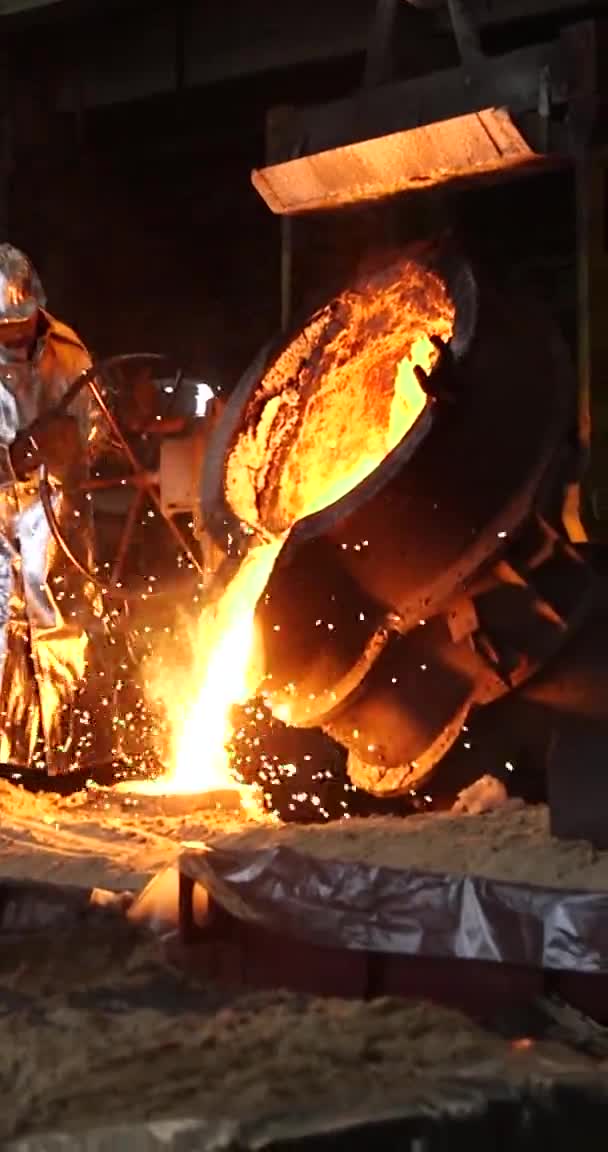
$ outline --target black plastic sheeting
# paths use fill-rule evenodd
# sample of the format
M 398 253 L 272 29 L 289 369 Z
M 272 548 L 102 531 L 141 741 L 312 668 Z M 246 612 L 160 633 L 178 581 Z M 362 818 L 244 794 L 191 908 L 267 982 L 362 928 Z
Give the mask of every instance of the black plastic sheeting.
M 321 946 L 444 959 L 457 958 L 588 973 L 608 972 L 608 893 L 550 889 L 495 881 L 478 877 L 417 872 L 312 857 L 281 845 L 259 850 L 220 849 L 184 852 L 178 861 L 181 873 L 204 885 L 213 898 L 232 915 L 299 940 Z
M 122 910 L 129 897 L 90 888 L 25 880 L 2 878 L 0 882 L 0 940 L 3 935 L 11 936 L 63 929 L 81 923 L 91 916 L 106 914 L 109 909 Z

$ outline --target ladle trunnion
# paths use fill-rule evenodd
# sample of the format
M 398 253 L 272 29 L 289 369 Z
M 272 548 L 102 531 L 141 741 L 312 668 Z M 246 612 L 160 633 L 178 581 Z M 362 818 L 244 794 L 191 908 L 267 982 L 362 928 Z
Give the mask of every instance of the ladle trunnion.
M 307 505 L 287 484 L 310 486 L 310 476 L 323 474 L 330 453 L 334 471 L 352 470 L 348 452 L 367 449 L 401 370 L 400 360 L 426 332 L 443 351 L 428 367 L 414 369 L 424 400 L 402 437 L 351 490 L 294 523 L 257 612 L 265 647 L 268 698 L 275 715 L 295 726 L 318 726 L 348 748 L 350 776 L 357 785 L 377 795 L 396 795 L 419 787 L 457 738 L 470 711 L 524 686 L 556 656 L 590 611 L 593 595 L 592 573 L 563 535 L 559 519 L 575 388 L 562 338 L 541 306 L 518 290 L 500 289 L 483 268 L 473 268 L 449 239 L 391 254 L 360 275 L 359 281 L 287 337 L 280 337 L 241 380 L 210 443 L 202 483 L 203 521 L 230 565 L 260 540 L 290 527 L 288 514 Z M 441 329 L 436 291 L 428 294 L 428 276 L 441 285 L 450 310 L 450 332 Z M 403 324 L 403 309 L 411 310 L 410 331 L 390 342 Z

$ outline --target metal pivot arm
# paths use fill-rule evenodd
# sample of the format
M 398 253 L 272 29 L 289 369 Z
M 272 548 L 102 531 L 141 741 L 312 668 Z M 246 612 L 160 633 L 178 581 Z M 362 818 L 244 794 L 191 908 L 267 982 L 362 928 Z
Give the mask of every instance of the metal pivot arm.
M 363 84 L 363 91 L 376 87 L 383 82 L 389 69 L 391 46 L 397 11 L 401 0 L 377 0 L 368 38 Z M 293 297 L 293 247 L 295 220 L 289 213 L 283 213 L 280 222 L 281 252 L 281 327 L 284 332 L 288 331 L 291 321 Z M 269 114 L 268 125 L 278 137 L 277 143 L 281 152 L 281 126 L 290 132 L 289 118 L 285 109 L 280 109 L 278 115 Z M 298 160 L 305 152 L 305 133 L 289 143 L 289 160 Z M 272 162 L 273 147 L 268 158 Z
M 203 565 L 173 519 L 165 513 L 160 497 L 158 473 L 143 467 L 106 398 L 121 391 L 114 382 L 117 371 L 127 368 L 148 369 L 167 364 L 166 357 L 148 353 L 116 356 L 98 362 L 82 374 L 71 386 L 59 404 L 44 416 L 49 421 L 66 414 L 86 387 L 105 425 L 113 453 L 119 455 L 127 465 L 126 471 L 118 476 L 86 478 L 68 491 L 50 478 L 47 466 L 42 464 L 39 474 L 39 495 L 51 531 L 57 545 L 67 558 L 82 575 L 107 596 L 124 601 L 139 599 L 142 591 L 131 592 L 123 586 L 122 579 L 126 560 L 130 550 L 139 516 L 148 501 L 161 517 L 179 550 L 187 557 L 195 571 L 203 575 Z M 91 570 L 64 537 L 53 505 L 59 489 L 69 497 L 91 496 L 94 492 L 117 490 L 133 490 L 133 495 L 125 516 L 116 553 L 109 567 L 108 579 L 101 578 L 98 570 Z M 180 371 L 174 378 L 168 408 L 172 408 L 182 376 Z
M 581 461 L 579 482 L 569 492 L 564 514 L 565 525 L 572 539 L 577 542 L 608 538 L 608 325 L 606 321 L 608 314 L 608 69 L 605 62 L 608 49 L 608 19 L 598 21 L 586 21 L 572 27 L 563 37 L 570 64 L 570 124 L 575 164 L 577 222 L 579 391 L 578 426 Z

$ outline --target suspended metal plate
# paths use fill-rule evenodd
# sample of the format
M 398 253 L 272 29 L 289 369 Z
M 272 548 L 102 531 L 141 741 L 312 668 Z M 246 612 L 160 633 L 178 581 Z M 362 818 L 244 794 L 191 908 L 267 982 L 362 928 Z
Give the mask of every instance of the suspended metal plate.
M 546 166 L 547 158 L 534 153 L 513 123 L 506 110 L 490 108 L 434 124 L 363 141 L 313 155 L 289 160 L 252 173 L 252 182 L 270 209 L 277 214 L 289 214 L 337 207 L 352 203 L 376 199 L 399 192 L 417 190 L 455 180 L 472 180 L 522 169 L 528 170 Z

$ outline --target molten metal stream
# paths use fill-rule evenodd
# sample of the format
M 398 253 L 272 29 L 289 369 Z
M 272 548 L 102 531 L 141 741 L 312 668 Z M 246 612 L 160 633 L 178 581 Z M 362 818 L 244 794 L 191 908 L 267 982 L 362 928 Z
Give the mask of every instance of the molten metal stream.
M 281 538 L 261 546 L 249 553 L 219 601 L 203 610 L 199 623 L 199 640 L 200 664 L 195 670 L 195 677 L 200 687 L 177 738 L 175 752 L 175 767 L 166 782 L 172 792 L 196 792 L 236 787 L 227 749 L 232 733 L 230 715 L 233 705 L 244 702 L 254 693 L 261 678 L 261 670 L 254 659 L 255 643 L 255 612 L 258 601 L 265 588 L 285 538 Z
M 251 549 L 218 603 L 203 610 L 199 623 L 196 649 L 200 656 L 194 675 L 198 689 L 185 714 L 175 701 L 173 727 L 175 733 L 173 770 L 156 785 L 165 792 L 190 793 L 237 787 L 230 765 L 231 708 L 253 696 L 264 674 L 255 659 L 255 611 L 289 531 L 298 520 L 331 505 L 352 490 L 376 469 L 410 429 L 425 408 L 426 398 L 414 371 L 415 364 L 430 372 L 438 355 L 429 336 L 451 337 L 455 310 L 439 277 L 409 261 L 382 273 L 342 299 L 343 325 L 336 336 L 333 328 L 317 358 L 318 381 L 313 388 L 296 387 L 292 376 L 288 387 L 270 392 L 255 428 L 243 431 L 228 463 L 227 492 L 235 513 L 255 528 L 252 510 L 260 507 L 252 486 L 270 473 L 274 460 L 281 458 L 281 473 L 275 485 L 278 511 L 274 525 L 264 524 L 265 534 L 274 538 Z M 242 799 L 252 791 L 240 787 Z

